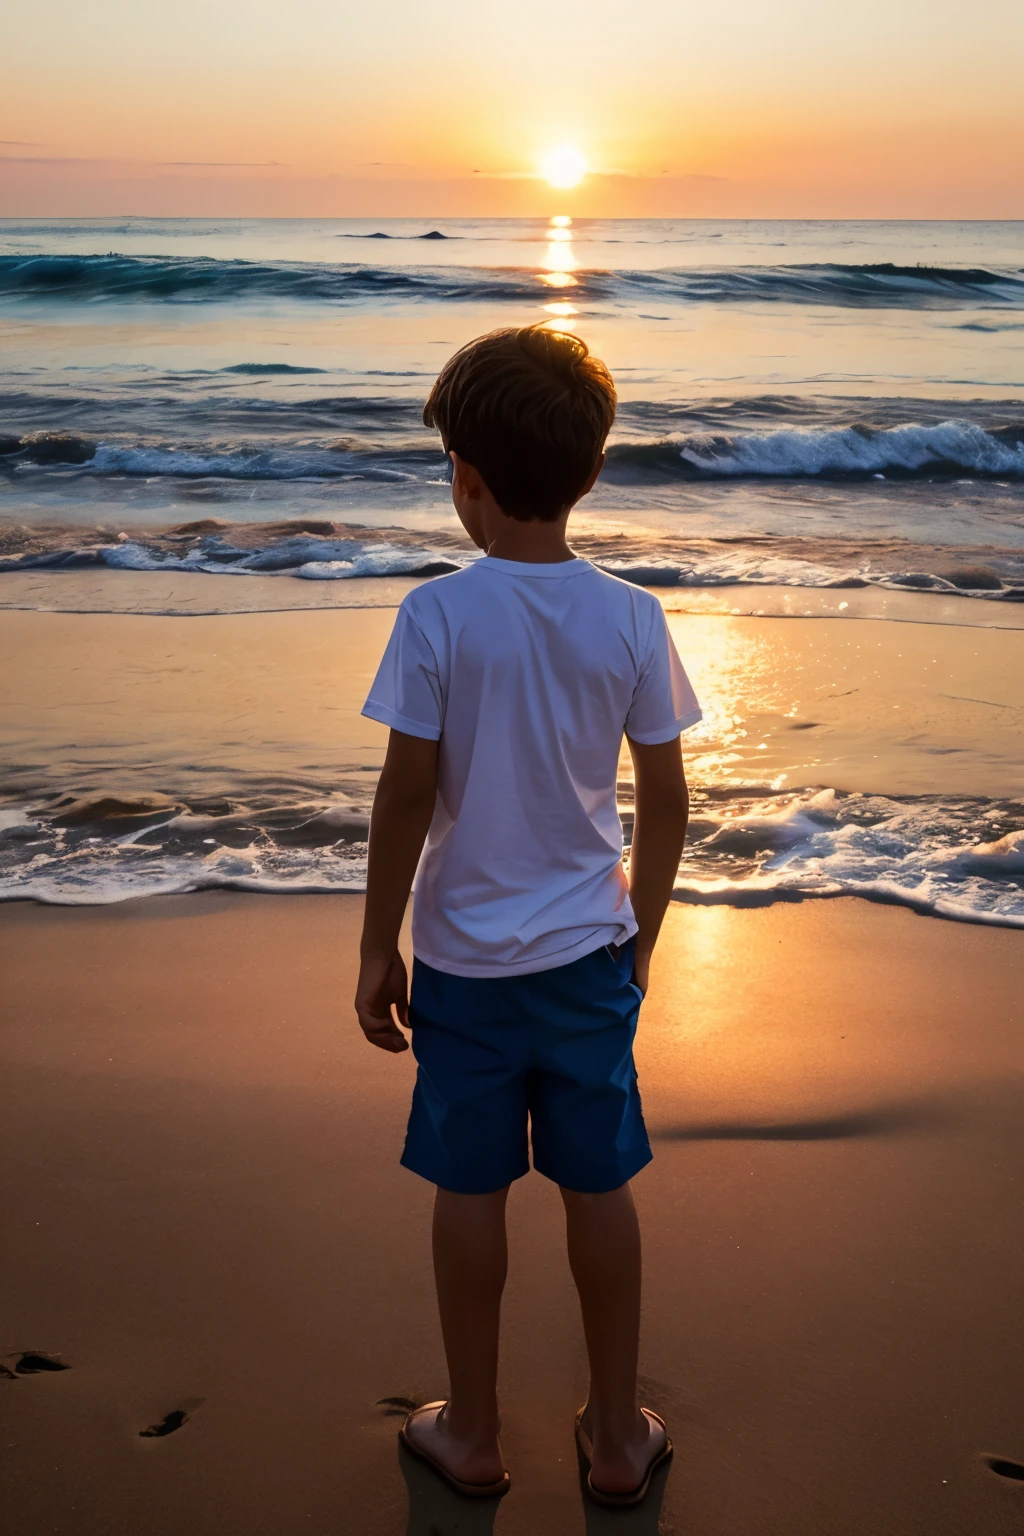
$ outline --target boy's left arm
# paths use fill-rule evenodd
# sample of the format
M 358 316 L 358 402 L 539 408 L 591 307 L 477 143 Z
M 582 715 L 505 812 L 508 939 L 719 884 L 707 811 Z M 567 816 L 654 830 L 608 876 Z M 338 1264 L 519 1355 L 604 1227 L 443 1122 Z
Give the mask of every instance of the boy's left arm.
M 667 907 L 671 899 L 685 840 L 689 811 L 689 799 L 679 737 L 654 745 L 641 744 L 627 737 L 635 778 L 635 816 L 629 868 L 630 900 L 638 927 L 635 946 L 635 978 L 642 992 L 647 992 L 650 961 Z
M 398 939 L 413 880 L 435 807 L 439 742 L 391 730 L 384 764 L 374 800 L 370 824 L 367 880 L 360 969 L 354 1006 L 362 1029 L 370 1043 L 390 1052 L 406 1051 L 409 1043 L 395 1021 L 408 1025 L 408 980 L 404 961 L 398 949 Z

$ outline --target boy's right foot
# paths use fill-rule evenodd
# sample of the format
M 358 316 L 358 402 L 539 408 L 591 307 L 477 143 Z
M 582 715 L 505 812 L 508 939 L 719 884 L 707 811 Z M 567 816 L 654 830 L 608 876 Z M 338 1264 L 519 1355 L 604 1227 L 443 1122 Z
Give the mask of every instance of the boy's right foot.
M 455 1436 L 447 1420 L 447 1402 L 427 1404 L 410 1414 L 405 1422 L 403 1436 L 410 1449 L 432 1464 L 455 1484 L 463 1485 L 464 1489 L 478 1489 L 491 1493 L 506 1490 L 508 1479 L 497 1436 L 473 1439 Z
M 607 1436 L 600 1436 L 596 1443 L 589 1409 L 583 1409 L 578 1422 L 578 1432 L 583 1440 L 582 1448 L 590 1464 L 590 1485 L 596 1495 L 606 1494 L 613 1497 L 629 1495 L 642 1487 L 654 1465 L 660 1463 L 672 1451 L 666 1428 L 660 1417 L 646 1409 L 640 1410 L 634 1432 L 630 1437 L 612 1442 Z

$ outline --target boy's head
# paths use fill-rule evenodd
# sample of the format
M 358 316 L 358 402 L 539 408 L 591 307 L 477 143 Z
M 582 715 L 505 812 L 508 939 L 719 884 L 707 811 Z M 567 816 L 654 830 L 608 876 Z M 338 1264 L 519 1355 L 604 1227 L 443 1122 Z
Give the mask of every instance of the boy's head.
M 454 453 L 477 471 L 502 513 L 521 521 L 555 521 L 587 491 L 600 465 L 604 443 L 615 417 L 616 391 L 610 372 L 577 336 L 551 330 L 543 325 L 496 330 L 465 345 L 445 364 L 424 407 L 423 421 L 440 432 L 446 453 Z

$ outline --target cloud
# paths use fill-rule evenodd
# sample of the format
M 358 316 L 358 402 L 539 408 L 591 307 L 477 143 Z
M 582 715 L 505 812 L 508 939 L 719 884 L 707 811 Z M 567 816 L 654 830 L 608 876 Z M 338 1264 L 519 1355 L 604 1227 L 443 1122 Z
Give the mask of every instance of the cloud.
M 266 168 L 287 166 L 286 162 L 269 161 L 263 162 L 179 161 L 149 161 L 131 160 L 119 157 L 57 157 L 0 155 L 0 164 L 67 166 L 115 166 L 144 171 L 154 166 L 190 168 L 212 167 L 229 168 Z
M 0 163 L 17 164 L 56 165 L 108 165 L 126 163 L 108 158 L 74 157 L 62 157 L 16 156 L 2 155 L 0 159 Z
M 44 147 L 40 141 L 24 141 L 0 139 L 0 145 L 15 147 Z
M 181 167 L 217 167 L 228 168 L 257 167 L 261 168 L 287 166 L 286 162 L 271 161 L 259 162 L 231 162 L 200 160 L 200 161 L 174 160 L 154 162 L 160 166 Z

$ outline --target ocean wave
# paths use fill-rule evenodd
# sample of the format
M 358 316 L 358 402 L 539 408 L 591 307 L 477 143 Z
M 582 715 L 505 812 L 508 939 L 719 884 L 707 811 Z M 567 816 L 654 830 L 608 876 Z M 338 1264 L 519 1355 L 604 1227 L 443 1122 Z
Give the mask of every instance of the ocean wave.
M 1024 477 L 1024 422 L 1018 427 L 1003 427 L 990 432 L 969 421 L 949 421 L 929 426 L 911 424 L 881 429 L 857 426 L 821 431 L 798 429 L 756 434 L 720 435 L 682 441 L 677 451 L 684 462 L 700 475 L 842 478 L 879 474 L 903 476 L 969 473 L 985 476 Z
M 321 581 L 376 577 L 433 576 L 458 570 L 480 556 L 454 544 L 446 534 L 401 539 L 386 531 L 376 535 L 329 522 L 230 525 L 209 520 L 146 533 L 120 534 L 115 542 L 83 528 L 75 538 L 69 530 L 53 527 L 42 532 L 10 527 L 3 532 L 0 572 L 105 569 L 123 571 L 242 576 L 286 576 Z M 924 591 L 1010 602 L 1024 601 L 1024 557 L 1012 551 L 988 551 L 984 562 L 946 550 L 892 541 L 882 551 L 869 541 L 787 540 L 783 537 L 693 541 L 647 539 L 625 552 L 621 539 L 593 533 L 576 540 L 579 550 L 603 571 L 640 586 L 694 588 L 779 586 L 814 589 L 878 587 L 889 590 Z
M 773 302 L 871 308 L 950 308 L 1024 305 L 1024 269 L 997 270 L 919 265 L 905 266 L 887 262 L 856 264 L 828 263 L 705 269 L 665 269 L 621 274 L 632 293 L 712 303 Z
M 946 918 L 1024 928 L 1024 801 L 974 798 L 892 797 L 825 790 L 754 800 L 743 797 L 697 810 L 676 884 L 676 898 L 701 904 L 762 905 L 784 900 L 854 895 Z
M 400 298 L 453 302 L 478 299 L 501 302 L 536 298 L 536 282 L 530 272 L 507 269 L 443 268 L 316 263 L 263 262 L 196 257 L 109 256 L 0 256 L 0 296 L 108 301 L 229 302 L 247 298 L 352 303 Z
M 252 261 L 201 257 L 144 257 L 113 254 L 104 255 L 0 255 L 0 297 L 102 301 L 200 302 L 260 299 L 353 303 L 393 299 L 509 303 L 535 301 L 544 272 L 526 268 L 350 264 Z M 1024 305 L 1024 270 L 885 264 L 836 263 L 618 271 L 583 269 L 569 274 L 576 298 L 621 303 L 654 298 L 670 303 L 785 303 L 873 308 L 985 308 Z
M 1024 801 L 932 796 L 900 797 L 839 792 L 829 788 L 789 794 L 745 791 L 695 794 L 688 845 L 674 886 L 677 901 L 743 906 L 852 895 L 962 921 L 1024 928 Z M 240 804 L 206 807 L 154 796 L 121 797 L 56 798 L 49 807 L 15 806 L 0 813 L 0 899 L 79 905 L 112 903 L 134 897 L 221 888 L 281 892 L 357 892 L 365 889 L 368 804 L 338 795 L 312 804 L 307 799 L 260 810 Z M 623 808 L 628 837 L 629 808 Z
M 117 543 L 64 547 L 0 556 L 0 572 L 15 570 L 78 570 L 101 567 L 119 571 L 264 576 L 288 575 L 310 580 L 341 580 L 362 577 L 432 576 L 459 569 L 470 557 L 456 555 L 451 557 L 429 548 L 383 542 L 368 543 L 355 539 L 338 539 L 299 535 L 273 540 L 258 548 L 239 546 L 220 535 L 206 535 L 180 554 L 159 546 L 127 538 Z
M 435 475 L 444 471 L 444 460 L 435 448 L 429 455 L 415 449 L 388 450 L 373 446 L 367 450 L 341 443 L 334 445 L 259 446 L 251 443 L 218 450 L 99 444 L 89 466 L 94 473 L 132 476 L 261 480 L 340 479 L 356 478 L 396 483 L 423 477 L 415 472 L 429 467 Z
M 361 479 L 396 483 L 445 475 L 448 465 L 436 443 L 360 441 L 351 437 L 319 442 L 248 442 L 187 446 L 172 444 L 137 444 L 96 441 L 76 432 L 40 431 L 21 437 L 0 437 L 0 464 L 63 467 L 71 465 L 86 468 L 91 474 L 151 478 L 251 480 Z
M 78 465 L 100 475 L 258 480 L 361 478 L 391 481 L 434 481 L 448 472 L 439 444 L 416 424 L 416 413 L 401 405 L 374 411 L 371 402 L 305 401 L 291 419 L 332 425 L 344 435 L 295 441 L 269 435 L 289 421 L 287 407 L 256 402 L 234 410 L 246 438 L 222 443 L 125 442 L 63 430 L 38 430 L 22 436 L 0 436 L 0 464 L 44 466 Z M 698 431 L 639 437 L 619 436 L 609 444 L 604 472 L 605 483 L 620 485 L 658 484 L 679 481 L 755 478 L 837 480 L 937 478 L 968 474 L 981 478 L 1024 479 L 1024 422 L 987 427 L 969 420 L 948 420 L 931 424 L 796 426 L 770 431 Z

